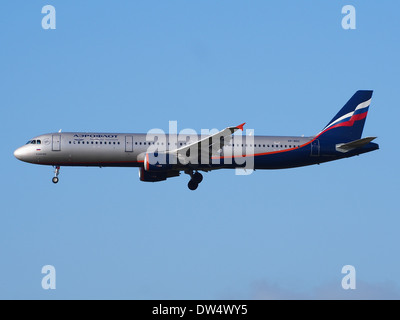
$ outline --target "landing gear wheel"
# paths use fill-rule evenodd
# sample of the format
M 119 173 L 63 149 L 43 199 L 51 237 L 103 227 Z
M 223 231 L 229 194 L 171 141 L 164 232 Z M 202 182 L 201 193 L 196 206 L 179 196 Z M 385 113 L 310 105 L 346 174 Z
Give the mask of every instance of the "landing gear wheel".
M 201 183 L 203 179 L 203 175 L 201 173 L 197 172 L 193 174 L 192 180 L 196 182 L 198 184 L 200 184 Z
M 58 176 L 60 172 L 60 166 L 55 166 L 55 170 L 54 172 L 55 176 L 52 178 L 52 182 L 55 184 L 56 184 L 60 181 L 59 180 Z
M 198 183 L 195 181 L 191 179 L 188 184 L 188 188 L 193 191 L 197 189 L 198 187 Z

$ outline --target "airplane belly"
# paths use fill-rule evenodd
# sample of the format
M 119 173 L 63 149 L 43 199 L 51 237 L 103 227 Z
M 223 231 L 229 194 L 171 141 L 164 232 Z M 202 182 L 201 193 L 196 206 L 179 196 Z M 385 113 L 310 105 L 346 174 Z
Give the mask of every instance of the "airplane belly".
M 94 149 L 82 150 L 75 152 L 71 152 L 68 157 L 68 163 L 71 165 L 94 166 L 136 166 L 137 162 L 137 158 L 135 153 L 131 152 L 126 152 L 112 148 L 107 150 L 102 150 L 99 148 L 92 148 Z
M 263 155 L 255 156 L 254 163 L 255 169 L 279 169 L 290 168 L 308 165 L 314 163 L 317 159 L 311 157 L 308 148 L 300 149 L 278 153 L 267 154 Z

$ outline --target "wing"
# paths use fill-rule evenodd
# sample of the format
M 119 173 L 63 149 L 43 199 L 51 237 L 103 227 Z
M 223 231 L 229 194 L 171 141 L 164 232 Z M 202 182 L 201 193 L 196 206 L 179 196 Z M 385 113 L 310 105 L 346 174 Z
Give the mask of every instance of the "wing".
M 188 163 L 189 161 L 192 163 L 210 163 L 211 157 L 219 155 L 219 151 L 227 144 L 232 140 L 232 135 L 238 130 L 243 130 L 245 123 L 239 124 L 241 125 L 226 128 L 212 135 L 208 136 L 190 144 L 180 148 L 174 150 L 168 151 L 168 154 L 174 155 L 178 158 L 181 163 Z

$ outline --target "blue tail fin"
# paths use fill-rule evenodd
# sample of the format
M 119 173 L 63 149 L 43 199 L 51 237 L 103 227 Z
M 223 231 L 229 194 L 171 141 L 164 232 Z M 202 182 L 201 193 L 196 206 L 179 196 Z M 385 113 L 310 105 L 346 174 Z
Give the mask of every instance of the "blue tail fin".
M 359 90 L 352 97 L 336 115 L 317 136 L 318 138 L 346 142 L 357 140 L 361 138 L 362 133 L 371 101 L 373 91 L 367 90 Z

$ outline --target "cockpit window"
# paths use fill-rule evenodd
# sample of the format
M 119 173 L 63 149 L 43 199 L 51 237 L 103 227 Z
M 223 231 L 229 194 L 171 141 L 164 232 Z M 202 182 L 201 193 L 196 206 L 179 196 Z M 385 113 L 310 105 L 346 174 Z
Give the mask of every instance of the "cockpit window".
M 41 140 L 30 140 L 25 144 L 41 144 Z

